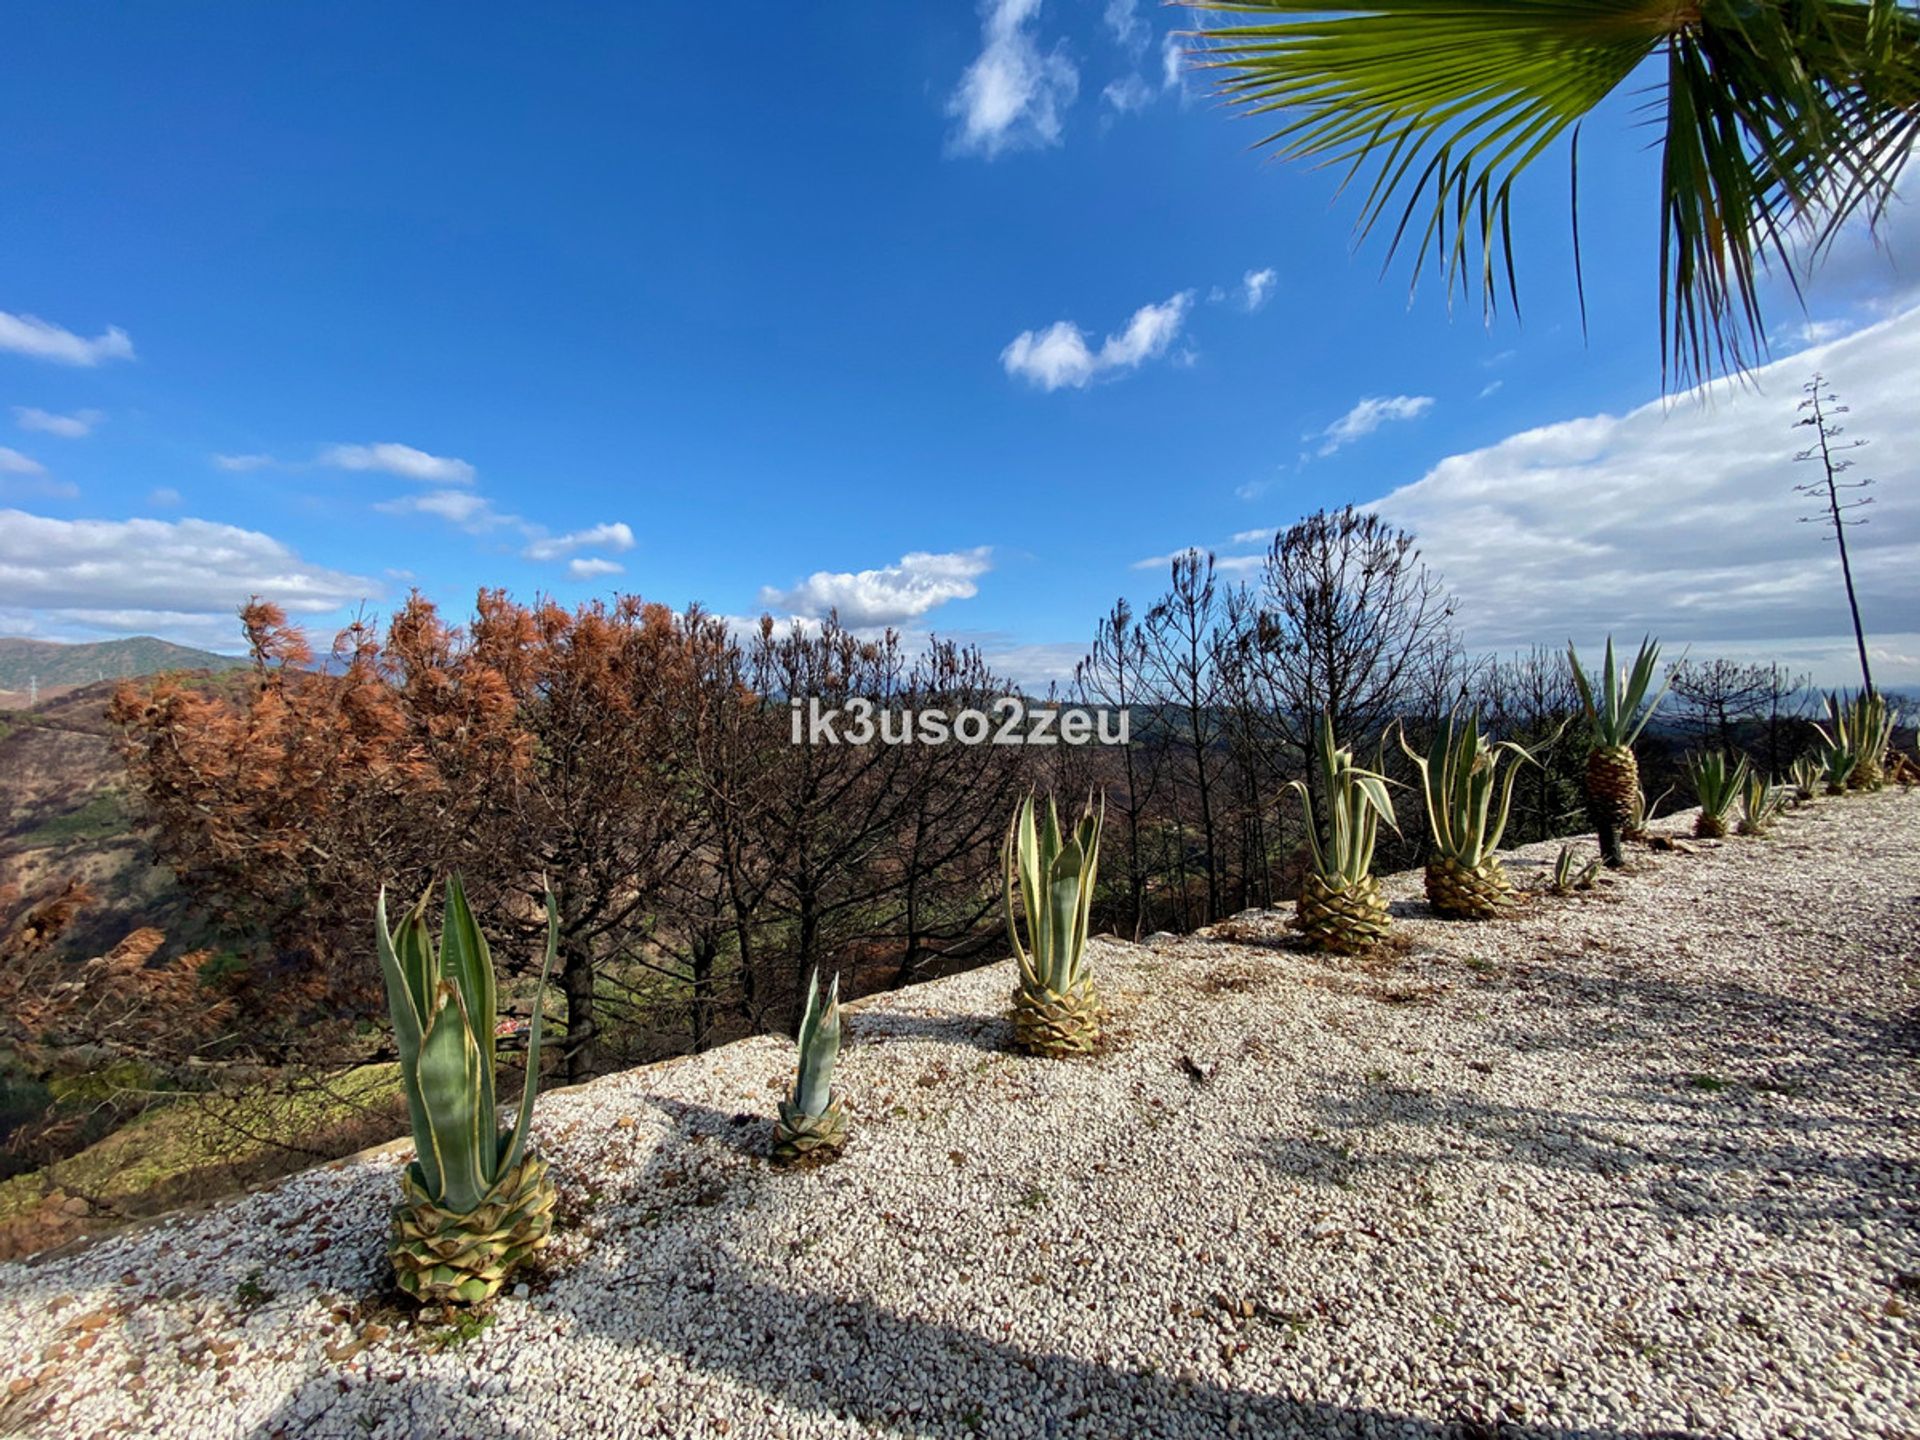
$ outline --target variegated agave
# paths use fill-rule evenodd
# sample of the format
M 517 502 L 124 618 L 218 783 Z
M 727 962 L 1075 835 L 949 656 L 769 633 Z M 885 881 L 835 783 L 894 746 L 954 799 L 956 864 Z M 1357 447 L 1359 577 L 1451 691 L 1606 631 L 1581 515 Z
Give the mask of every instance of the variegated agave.
M 1695 837 L 1715 839 L 1724 837 L 1727 832 L 1727 818 L 1738 798 L 1747 779 L 1748 763 L 1744 756 L 1731 763 L 1726 754 L 1717 750 L 1690 757 L 1685 769 L 1700 806 L 1694 829 Z
M 1437 913 L 1460 918 L 1485 919 L 1496 917 L 1513 903 L 1514 893 L 1497 853 L 1509 816 L 1514 785 L 1521 765 L 1535 762 L 1531 751 L 1512 741 L 1491 743 L 1480 734 L 1477 714 L 1462 718 L 1450 714 L 1423 757 L 1406 744 L 1403 730 L 1396 731 L 1400 746 L 1419 773 L 1433 849 L 1425 871 L 1426 894 Z M 1512 759 L 1503 778 L 1499 774 L 1503 759 Z
M 390 932 L 383 886 L 376 905 L 377 948 L 389 1003 L 417 1156 L 402 1176 L 402 1204 L 395 1210 L 390 1254 L 399 1288 L 420 1301 L 474 1303 L 494 1295 L 516 1264 L 548 1242 L 556 1196 L 545 1161 L 528 1150 L 528 1133 L 537 1091 L 543 989 L 557 949 L 557 908 L 549 891 L 546 951 L 529 1031 L 525 1079 L 514 1126 L 503 1134 L 498 1129 L 495 1088 L 496 989 L 489 947 L 473 916 L 457 875 L 448 881 L 440 944 L 436 951 L 427 921 L 429 891 Z
M 1316 731 L 1312 760 L 1325 806 L 1325 816 L 1316 816 L 1313 790 L 1301 779 L 1288 782 L 1306 811 L 1310 866 L 1304 876 L 1293 924 L 1315 948 L 1346 954 L 1360 953 L 1384 938 L 1391 921 L 1378 881 L 1370 872 L 1380 823 L 1397 828 L 1393 804 L 1384 774 L 1357 766 L 1352 751 L 1337 744 L 1330 717 L 1323 712 Z
M 1020 971 L 1012 1006 L 1016 1046 L 1030 1053 L 1058 1057 L 1090 1052 L 1098 1042 L 1100 1013 L 1086 952 L 1104 810 L 1090 799 L 1072 833 L 1063 833 L 1053 798 L 1049 797 L 1043 821 L 1031 794 L 1016 809 L 1003 847 L 1004 901 L 1009 937 Z M 1017 895 L 1028 935 L 1023 943 L 1015 905 Z

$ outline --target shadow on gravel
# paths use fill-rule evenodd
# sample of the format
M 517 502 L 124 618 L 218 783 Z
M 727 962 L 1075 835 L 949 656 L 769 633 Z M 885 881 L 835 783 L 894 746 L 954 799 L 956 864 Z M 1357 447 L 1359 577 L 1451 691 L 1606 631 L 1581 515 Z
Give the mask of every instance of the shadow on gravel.
M 1886 1118 L 1912 1089 L 1920 1052 L 1920 1021 L 1914 1012 L 1893 1016 L 1815 1008 L 1779 994 L 1728 983 L 1683 984 L 1646 978 L 1591 975 L 1536 964 L 1511 973 L 1503 983 L 1534 998 L 1508 1043 L 1517 1050 L 1583 1052 L 1652 1047 L 1670 1062 L 1581 1097 L 1584 1104 L 1565 1108 L 1511 1104 L 1483 1094 L 1432 1090 L 1384 1080 L 1356 1091 L 1341 1076 L 1316 1105 L 1332 1141 L 1326 1145 L 1283 1136 L 1255 1143 L 1261 1160 L 1293 1179 L 1347 1183 L 1371 1169 L 1415 1173 L 1461 1152 L 1457 1136 L 1470 1136 L 1480 1154 L 1543 1170 L 1575 1171 L 1618 1178 L 1628 1185 L 1621 1202 L 1689 1217 L 1733 1216 L 1775 1235 L 1819 1224 L 1883 1221 L 1920 1193 L 1920 1164 L 1894 1151 L 1905 1144 Z M 1345 1145 L 1342 1135 L 1361 1136 L 1382 1126 L 1414 1126 L 1434 1132 L 1436 1144 Z M 1595 1023 L 1537 1027 L 1530 1020 L 1542 1007 L 1564 1015 L 1593 1007 Z M 1671 1068 L 1674 1058 L 1697 1053 L 1700 1069 Z M 1489 1090 L 1499 1093 L 1498 1064 L 1488 1060 Z
M 964 1046 L 995 1052 L 1006 1052 L 1012 1037 L 1011 1021 L 1003 1017 L 983 1014 L 963 1015 L 938 1014 L 926 1015 L 867 1011 L 847 1016 L 849 1038 L 863 1044 L 883 1044 L 895 1041 L 923 1040 Z
M 989 1333 L 913 1318 L 856 1296 L 818 1293 L 839 1277 L 810 1269 L 803 1255 L 783 1267 L 737 1259 L 725 1241 L 683 1251 L 679 1268 L 650 1260 L 665 1242 L 660 1217 L 670 1226 L 688 1143 L 729 1137 L 743 1129 L 734 1115 L 694 1105 L 667 1106 L 678 1128 L 605 1213 L 612 1234 L 577 1265 L 552 1275 L 537 1298 L 532 1333 L 548 1332 L 556 1320 L 630 1350 L 615 1377 L 548 1360 L 538 1381 L 508 1393 L 496 1378 L 515 1370 L 514 1341 L 504 1342 L 505 1370 L 484 1368 L 456 1351 L 402 1365 L 377 1363 L 376 1376 L 347 1390 L 333 1373 L 318 1373 L 249 1434 L 249 1440 L 297 1440 L 310 1433 L 427 1437 L 720 1434 L 706 1423 L 693 1385 L 682 1395 L 637 1379 L 661 1352 L 786 1409 L 804 1430 L 811 1419 L 846 1417 L 870 1433 L 920 1437 L 1031 1437 L 1035 1440 L 1324 1437 L 1585 1440 L 1693 1440 L 1691 1433 L 1524 1426 L 1465 1407 L 1437 1419 L 1316 1403 L 1200 1378 L 1186 1380 L 1094 1360 L 1030 1351 Z M 825 1224 L 836 1208 L 829 1175 L 789 1176 L 761 1163 L 731 1167 L 722 1194 L 694 1198 L 719 1219 L 708 1233 L 729 1234 L 728 1214 L 785 1207 L 818 1209 Z M 917 1237 L 903 1228 L 878 1226 L 873 1245 L 912 1243 Z M 791 1433 L 742 1425 L 734 1400 L 734 1434 Z

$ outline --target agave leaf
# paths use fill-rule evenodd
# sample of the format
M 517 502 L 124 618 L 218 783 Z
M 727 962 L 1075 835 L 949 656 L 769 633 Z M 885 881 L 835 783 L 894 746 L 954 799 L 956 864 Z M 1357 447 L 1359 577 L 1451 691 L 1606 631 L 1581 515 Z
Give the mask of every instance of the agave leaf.
M 408 969 L 417 969 L 418 961 L 404 962 L 397 951 L 419 945 L 407 933 L 415 916 L 411 913 L 403 919 L 399 947 L 387 923 L 386 888 L 381 886 L 376 905 L 376 947 L 384 979 L 396 1041 L 401 1060 L 401 1074 L 409 1112 L 411 1133 L 417 1138 L 430 1134 L 427 1106 L 418 1080 L 418 1064 L 423 1040 L 424 1018 L 421 1008 L 415 1002 Z M 416 1144 L 423 1185 L 429 1194 L 439 1194 L 441 1181 L 437 1160 L 428 1144 Z
M 798 1041 L 799 1057 L 792 1103 L 808 1116 L 825 1114 L 832 1100 L 832 1074 L 841 1042 L 841 1022 L 838 998 L 838 975 L 832 982 L 824 1007 L 821 1003 L 817 966 L 810 978 L 808 996 Z
M 1044 979 L 1049 988 L 1061 993 L 1069 989 L 1077 978 L 1078 960 L 1074 947 L 1080 905 L 1082 857 L 1077 844 L 1068 844 L 1055 856 L 1048 888 L 1049 934 Z
M 481 1113 L 491 1118 L 497 1115 L 495 1084 L 497 993 L 490 952 L 466 898 L 462 881 L 457 873 L 448 878 L 442 927 L 440 964 L 442 975 L 460 990 L 464 1012 L 473 1028 L 480 1056 Z
M 441 981 L 425 1030 L 417 1072 L 426 1116 L 425 1136 L 415 1135 L 424 1170 L 431 1176 L 437 1168 L 440 1184 L 430 1194 L 436 1203 L 459 1214 L 473 1210 L 491 1187 L 497 1151 L 494 1116 L 480 1111 L 479 1053 L 460 992 L 452 983 Z M 429 1150 L 433 1158 L 431 1167 L 425 1162 Z

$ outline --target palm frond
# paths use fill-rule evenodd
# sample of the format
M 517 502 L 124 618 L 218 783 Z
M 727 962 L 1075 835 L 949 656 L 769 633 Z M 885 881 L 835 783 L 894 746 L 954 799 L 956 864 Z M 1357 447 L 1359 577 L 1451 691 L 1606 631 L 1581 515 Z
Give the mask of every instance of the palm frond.
M 1806 221 L 1823 241 L 1862 206 L 1876 218 L 1920 129 L 1920 18 L 1896 0 L 1382 0 L 1330 5 L 1323 0 L 1187 0 L 1196 9 L 1272 18 L 1205 30 L 1195 67 L 1216 72 L 1218 93 L 1249 113 L 1282 121 L 1255 143 L 1347 169 L 1344 186 L 1362 178 L 1367 187 L 1356 226 L 1363 239 L 1397 212 L 1386 261 L 1413 243 L 1415 277 L 1432 257 L 1443 274 L 1449 297 L 1477 288 L 1490 315 L 1502 286 L 1519 306 L 1509 209 L 1518 175 L 1643 65 L 1665 56 L 1659 289 L 1664 374 L 1696 378 L 1749 364 L 1766 345 L 1757 292 L 1758 268 L 1769 251 L 1796 285 L 1799 264 L 1788 244 L 1790 227 Z

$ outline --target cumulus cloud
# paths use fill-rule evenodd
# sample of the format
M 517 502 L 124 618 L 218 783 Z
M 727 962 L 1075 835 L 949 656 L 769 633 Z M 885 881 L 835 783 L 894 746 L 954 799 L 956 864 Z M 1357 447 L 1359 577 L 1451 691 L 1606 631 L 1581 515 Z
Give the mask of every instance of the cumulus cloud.
M 917 618 L 943 604 L 977 595 L 977 579 L 992 568 L 990 546 L 943 553 L 911 552 L 891 566 L 854 572 L 816 572 L 790 589 L 764 588 L 760 595 L 761 606 L 816 620 L 836 610 L 842 622 L 851 627 L 889 626 Z
M 1250 270 L 1245 273 L 1242 284 L 1242 303 L 1247 311 L 1254 312 L 1262 308 L 1270 298 L 1277 279 L 1276 271 L 1270 267 L 1257 270 Z
M 475 478 L 475 468 L 465 460 L 434 455 L 411 446 L 390 442 L 333 445 L 322 451 L 316 463 L 326 466 L 354 471 L 378 471 L 411 480 L 442 484 L 471 484 Z
M 1848 539 L 1868 633 L 1890 656 L 1883 684 L 1911 684 L 1920 679 L 1913 634 L 1920 598 L 1920 410 L 1911 404 L 1912 377 L 1920 371 L 1920 309 L 1757 370 L 1750 389 L 1720 387 L 1708 404 L 1691 397 L 1649 404 L 1624 415 L 1595 415 L 1530 429 L 1484 449 L 1444 459 L 1423 477 L 1373 506 L 1412 533 L 1461 598 L 1459 618 L 1472 644 L 1489 648 L 1650 632 L 1705 654 L 1773 655 L 1816 666 L 1816 678 L 1832 683 L 1848 680 L 1849 622 L 1831 530 L 1798 521 L 1814 507 L 1792 487 L 1818 478 L 1815 464 L 1793 462 L 1808 433 L 1794 428 L 1801 384 L 1818 368 L 1847 406 L 1849 436 L 1873 442 L 1855 454 L 1856 476 L 1877 478 L 1869 523 L 1848 529 Z
M 99 410 L 83 410 L 68 414 L 53 413 L 36 407 L 14 406 L 13 411 L 17 425 L 24 430 L 49 434 L 65 438 L 83 438 L 105 417 Z
M 124 330 L 114 326 L 90 340 L 37 317 L 0 311 L 0 349 L 56 363 L 85 367 L 96 366 L 104 360 L 134 358 L 133 344 Z
M 1316 437 L 1322 441 L 1318 453 L 1323 456 L 1331 455 L 1344 446 L 1372 433 L 1386 423 L 1413 420 L 1425 414 L 1434 404 L 1433 398 L 1425 396 L 1364 397 L 1348 412 L 1330 425 Z
M 608 549 L 622 552 L 632 548 L 634 537 L 630 527 L 623 522 L 605 523 L 559 536 L 543 536 L 534 538 L 523 553 L 527 558 L 539 561 L 550 561 L 564 558 L 584 549 Z
M 1101 375 L 1138 368 L 1144 362 L 1164 354 L 1180 332 L 1193 302 L 1192 290 L 1179 293 L 1164 302 L 1140 307 L 1122 331 L 1108 335 L 1097 352 L 1089 346 L 1085 333 L 1071 321 L 1060 321 L 1042 331 L 1024 331 L 1002 351 L 1001 359 L 1005 371 L 1050 392 L 1061 387 L 1083 388 Z
M 38 462 L 16 450 L 0 445 L 0 474 L 31 476 L 45 475 L 45 467 Z
M 624 567 L 617 562 L 601 557 L 575 557 L 568 562 L 568 571 L 574 578 L 589 579 L 603 576 L 623 573 Z
M 960 122 L 949 143 L 954 152 L 979 154 L 991 159 L 1006 150 L 1058 145 L 1062 134 L 1061 112 L 1072 104 L 1078 95 L 1078 71 L 1060 44 L 1043 54 L 1032 28 L 1043 0 L 989 0 L 983 9 L 982 52 L 968 67 L 947 106 L 947 113 Z
M 287 546 L 264 533 L 202 520 L 62 520 L 16 510 L 0 510 L 0 589 L 13 621 L 35 632 L 157 633 L 203 645 L 218 636 L 229 649 L 238 639 L 234 611 L 254 593 L 284 606 L 293 614 L 322 614 L 375 594 L 377 587 L 361 577 L 306 562 Z

